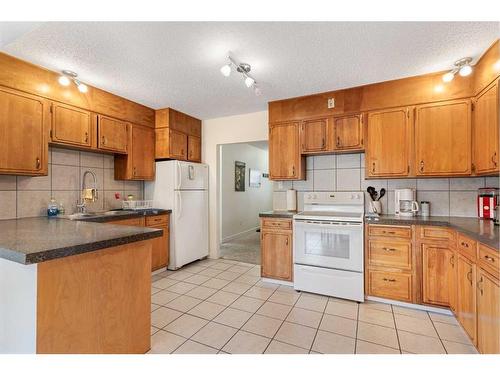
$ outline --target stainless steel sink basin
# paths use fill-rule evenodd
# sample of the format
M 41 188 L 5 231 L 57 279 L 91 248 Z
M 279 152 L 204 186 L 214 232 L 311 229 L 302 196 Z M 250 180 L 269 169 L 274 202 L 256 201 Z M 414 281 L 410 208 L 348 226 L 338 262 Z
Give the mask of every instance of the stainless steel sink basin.
M 94 214 L 86 213 L 73 213 L 75 214 L 67 215 L 62 215 L 59 217 L 71 220 L 76 220 L 95 216 Z
M 59 216 L 60 218 L 72 220 L 78 220 L 88 218 L 95 218 L 105 216 L 114 216 L 125 215 L 129 213 L 130 213 L 130 211 L 122 210 L 111 210 L 109 211 L 97 211 L 81 213 L 76 213 L 69 215 L 63 215 Z

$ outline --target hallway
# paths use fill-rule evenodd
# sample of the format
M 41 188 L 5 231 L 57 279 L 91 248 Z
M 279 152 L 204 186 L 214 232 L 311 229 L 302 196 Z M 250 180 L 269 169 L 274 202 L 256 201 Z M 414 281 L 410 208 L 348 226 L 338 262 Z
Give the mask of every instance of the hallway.
M 241 237 L 222 243 L 220 247 L 220 254 L 223 259 L 235 260 L 241 262 L 256 264 L 261 265 L 260 248 L 260 232 L 255 232 L 255 231 Z

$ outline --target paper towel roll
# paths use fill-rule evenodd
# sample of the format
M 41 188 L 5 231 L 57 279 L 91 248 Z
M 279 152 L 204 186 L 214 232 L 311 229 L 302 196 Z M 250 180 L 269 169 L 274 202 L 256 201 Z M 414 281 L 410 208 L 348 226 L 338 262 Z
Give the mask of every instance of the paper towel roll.
M 287 190 L 286 201 L 286 209 L 290 211 L 296 211 L 297 209 L 297 194 L 296 190 L 292 189 L 288 189 L 290 190 Z

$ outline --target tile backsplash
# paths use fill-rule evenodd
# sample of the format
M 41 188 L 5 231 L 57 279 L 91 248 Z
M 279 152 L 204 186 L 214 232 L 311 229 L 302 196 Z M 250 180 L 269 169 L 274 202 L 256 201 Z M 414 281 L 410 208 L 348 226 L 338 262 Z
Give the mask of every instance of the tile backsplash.
M 307 180 L 303 181 L 274 182 L 273 208 L 278 209 L 286 209 L 286 190 L 292 188 L 298 190 L 297 203 L 299 211 L 303 209 L 303 200 L 304 192 L 313 191 L 365 191 L 365 208 L 368 212 L 368 202 L 370 198 L 366 192 L 367 186 L 374 186 L 378 192 L 383 188 L 388 192 L 381 200 L 384 214 L 394 214 L 394 190 L 401 188 L 414 188 L 417 192 L 417 201 L 429 201 L 431 205 L 431 215 L 438 216 L 454 216 L 473 217 L 477 216 L 476 201 L 477 189 L 481 187 L 499 187 L 499 177 L 437 178 L 423 179 L 412 178 L 406 179 L 387 179 L 365 180 L 365 165 L 364 154 L 343 154 L 339 155 L 332 155 L 310 156 L 306 157 Z
M 129 194 L 133 194 L 138 199 L 143 199 L 143 181 L 119 181 L 114 179 L 114 156 L 95 153 L 77 151 L 50 147 L 49 155 L 48 175 L 39 177 L 0 175 L 0 219 L 7 219 L 25 217 L 45 216 L 48 203 L 53 196 L 58 204 L 62 202 L 68 214 L 76 212 L 76 204 L 80 197 L 81 192 L 82 178 L 85 171 L 90 170 L 94 172 L 97 178 L 97 186 L 99 197 L 98 201 L 87 205 L 89 210 L 97 210 L 121 208 L 121 201 L 115 199 L 115 193 L 120 193 L 121 200 Z M 92 186 L 92 177 L 87 175 L 87 186 Z

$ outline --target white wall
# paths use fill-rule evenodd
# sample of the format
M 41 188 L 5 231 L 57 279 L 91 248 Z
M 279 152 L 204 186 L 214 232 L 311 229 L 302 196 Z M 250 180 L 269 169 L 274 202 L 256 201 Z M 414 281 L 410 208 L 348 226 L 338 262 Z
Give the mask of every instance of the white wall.
M 273 183 L 267 178 L 262 178 L 261 187 L 249 187 L 249 180 L 250 169 L 258 169 L 261 173 L 268 173 L 268 153 L 267 148 L 257 147 L 251 143 L 237 143 L 239 144 L 221 145 L 221 178 L 220 182 L 221 212 L 221 242 L 237 237 L 240 235 L 253 230 L 259 226 L 259 212 L 272 210 Z M 245 162 L 245 191 L 235 191 L 234 184 L 235 161 Z
M 202 150 L 203 162 L 209 165 L 209 222 L 210 244 L 210 257 L 218 257 L 220 244 L 218 222 L 217 218 L 220 213 L 220 203 L 218 195 L 218 173 L 221 173 L 217 170 L 218 152 L 218 146 L 224 144 L 268 140 L 268 115 L 267 111 L 258 112 L 240 115 L 217 118 L 203 121 L 202 126 Z

